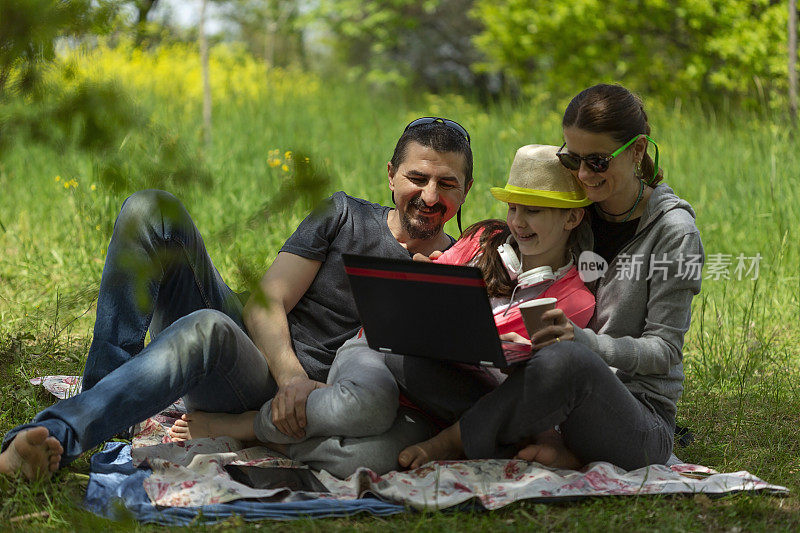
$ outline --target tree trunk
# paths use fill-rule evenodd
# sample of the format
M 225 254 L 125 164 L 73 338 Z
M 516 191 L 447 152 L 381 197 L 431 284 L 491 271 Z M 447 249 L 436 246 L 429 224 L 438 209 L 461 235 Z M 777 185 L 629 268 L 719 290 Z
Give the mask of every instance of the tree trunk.
M 211 151 L 212 137 L 212 101 L 209 74 L 209 55 L 208 44 L 205 32 L 205 24 L 208 0 L 202 0 L 200 18 L 198 31 L 200 52 L 202 67 L 203 101 L 202 116 L 203 114 L 203 136 L 207 155 Z
M 136 34 L 135 41 L 136 47 L 140 47 L 143 44 L 146 37 L 146 24 L 149 13 L 155 8 L 159 1 L 160 0 L 139 0 L 134 3 L 137 13 L 137 19 L 135 24 L 136 30 Z
M 789 0 L 788 39 L 788 49 L 789 59 L 788 64 L 789 86 L 789 112 L 793 128 L 797 128 L 798 98 L 798 88 L 797 59 L 798 55 L 797 40 L 797 4 L 796 0 Z

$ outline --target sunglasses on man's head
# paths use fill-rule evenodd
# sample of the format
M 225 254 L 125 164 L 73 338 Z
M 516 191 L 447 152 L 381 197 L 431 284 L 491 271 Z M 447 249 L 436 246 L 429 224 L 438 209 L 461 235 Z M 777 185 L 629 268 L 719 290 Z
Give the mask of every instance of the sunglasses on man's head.
M 623 152 L 641 136 L 637 135 L 609 155 L 593 154 L 586 156 L 581 156 L 568 152 L 562 152 L 566 144 L 565 142 L 556 154 L 563 166 L 570 170 L 578 170 L 583 160 L 591 170 L 598 173 L 602 173 L 608 170 L 611 160 Z
M 468 143 L 471 143 L 470 136 L 465 128 L 455 121 L 449 119 L 438 117 L 421 117 L 408 124 L 404 130 L 404 132 L 411 128 L 438 122 L 456 131 L 465 137 Z

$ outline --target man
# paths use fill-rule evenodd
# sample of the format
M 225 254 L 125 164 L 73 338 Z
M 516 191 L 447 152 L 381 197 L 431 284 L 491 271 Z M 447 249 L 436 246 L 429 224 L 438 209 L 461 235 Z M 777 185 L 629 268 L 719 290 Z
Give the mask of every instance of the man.
M 188 409 L 222 413 L 252 411 L 273 398 L 268 422 L 287 435 L 302 437 L 305 425 L 305 404 L 310 392 L 324 385 L 337 348 L 358 331 L 358 319 L 341 262 L 341 253 L 360 253 L 409 259 L 415 253 L 427 254 L 449 247 L 454 240 L 443 232 L 443 224 L 458 212 L 472 184 L 472 156 L 467 131 L 451 120 L 428 117 L 410 123 L 398 142 L 388 169 L 388 181 L 397 208 L 391 209 L 336 193 L 330 200 L 323 215 L 310 215 L 287 241 L 260 283 L 272 305 L 258 306 L 255 296 L 243 307 L 212 265 L 200 236 L 184 207 L 175 197 L 161 191 L 141 191 L 127 199 L 116 222 L 101 282 L 94 336 L 84 375 L 84 392 L 40 412 L 32 423 L 19 426 L 6 434 L 0 459 L 0 473 L 10 474 L 20 471 L 28 478 L 46 476 L 89 449 L 183 397 Z M 143 347 L 148 328 L 152 342 Z

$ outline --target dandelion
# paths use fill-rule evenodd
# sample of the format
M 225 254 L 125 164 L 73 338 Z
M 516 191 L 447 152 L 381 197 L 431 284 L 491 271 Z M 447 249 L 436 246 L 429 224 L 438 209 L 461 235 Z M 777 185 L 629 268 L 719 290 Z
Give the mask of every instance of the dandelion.
M 282 161 L 279 159 L 269 159 L 268 162 L 269 166 L 273 168 L 274 168 L 281 165 Z
M 90 189 L 92 190 L 90 191 L 95 191 L 97 187 L 96 186 L 95 184 L 91 184 Z
M 55 182 L 59 182 L 61 179 L 60 175 L 56 175 L 54 179 Z
M 284 172 L 288 172 L 289 170 L 289 169 L 288 165 L 284 164 L 283 163 L 282 167 L 281 167 Z
M 284 155 L 284 158 L 288 160 L 292 158 L 292 152 L 290 151 L 286 151 Z
M 100 231 L 101 227 L 100 225 L 96 225 L 95 228 L 98 231 Z

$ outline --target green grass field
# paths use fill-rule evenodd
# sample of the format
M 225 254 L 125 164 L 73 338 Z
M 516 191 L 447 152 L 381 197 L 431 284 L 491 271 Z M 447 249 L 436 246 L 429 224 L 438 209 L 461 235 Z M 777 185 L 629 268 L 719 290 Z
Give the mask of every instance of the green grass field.
M 548 506 L 523 503 L 489 514 L 413 514 L 385 519 L 367 517 L 277 524 L 263 521 L 253 527 L 289 527 L 300 530 L 344 529 L 419 530 L 502 530 L 532 527 L 551 530 L 796 530 L 800 525 L 800 359 L 798 355 L 800 294 L 798 150 L 788 131 L 767 117 L 705 112 L 686 104 L 650 107 L 653 136 L 659 143 L 667 183 L 694 206 L 709 263 L 715 254 L 730 254 L 729 279 L 706 279 L 693 307 L 693 321 L 684 352 L 687 377 L 678 422 L 691 427 L 697 439 L 690 447 L 676 450 L 681 459 L 726 471 L 744 470 L 794 491 L 787 498 L 744 494 L 712 501 L 703 496 L 683 498 L 608 498 Z M 536 104 L 501 102 L 484 108 L 467 97 L 387 94 L 351 84 L 321 82 L 312 87 L 286 73 L 280 89 L 227 97 L 224 88 L 215 92 L 213 145 L 200 162 L 212 176 L 211 184 L 189 183 L 171 189 L 183 200 L 204 236 L 212 258 L 231 287 L 241 288 L 267 268 L 281 244 L 310 209 L 309 201 L 270 203 L 281 187 L 292 186 L 292 166 L 282 169 L 287 151 L 304 154 L 331 179 L 317 194 L 318 198 L 340 190 L 384 204 L 390 202 L 385 165 L 406 122 L 418 116 L 434 114 L 455 118 L 471 131 L 475 156 L 475 183 L 463 211 L 466 224 L 485 218 L 504 216 L 504 207 L 489 196 L 488 187 L 503 184 L 516 148 L 527 143 L 560 144 L 560 113 L 566 102 L 544 99 Z M 115 214 L 130 190 L 111 192 L 95 174 L 93 158 L 69 146 L 54 148 L 22 141 L 4 147 L 0 168 L 0 434 L 29 419 L 52 400 L 27 382 L 28 378 L 48 374 L 80 374 L 91 337 L 96 293 Z M 131 522 L 111 523 L 80 510 L 89 462 L 82 458 L 47 482 L 33 485 L 0 479 L 0 525 L 32 529 L 151 529 Z M 197 99 L 170 98 L 157 91 L 136 90 L 139 104 L 173 135 L 199 150 L 200 114 Z M 737 255 L 761 256 L 757 281 L 751 273 L 736 279 Z M 218 528 L 249 527 L 233 519 Z

